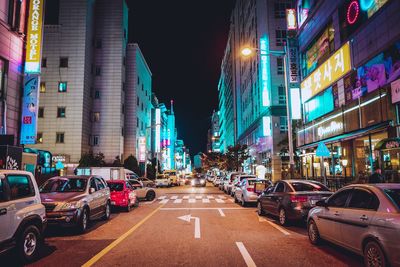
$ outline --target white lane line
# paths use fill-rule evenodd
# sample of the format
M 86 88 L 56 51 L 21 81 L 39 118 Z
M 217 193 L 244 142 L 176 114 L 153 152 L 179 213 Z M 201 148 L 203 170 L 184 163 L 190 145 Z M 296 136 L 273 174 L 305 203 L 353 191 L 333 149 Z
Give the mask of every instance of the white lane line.
M 202 199 L 202 196 L 197 196 L 194 198 L 198 199 Z
M 267 222 L 268 220 L 266 218 L 259 216 L 258 217 L 259 222 Z
M 225 217 L 225 215 L 222 209 L 218 209 L 219 213 L 220 213 L 221 217 Z
M 183 199 L 189 199 L 189 196 L 185 195 L 184 197 L 183 195 Z
M 178 196 L 173 196 L 169 199 L 174 200 L 178 198 Z
M 214 197 L 210 195 L 208 195 L 207 198 L 210 199 L 214 199 Z
M 179 204 L 182 203 L 182 199 L 176 199 L 176 201 L 175 199 L 173 203 L 175 204 Z
M 271 226 L 278 230 L 285 235 L 290 235 L 290 233 L 281 227 L 274 223 L 268 220 L 266 220 Z
M 165 204 L 170 200 L 168 199 L 164 199 L 158 203 L 162 204 Z
M 191 203 L 196 203 L 196 199 L 189 199 L 188 202 Z
M 206 203 L 210 203 L 210 199 L 206 198 L 201 200 L 203 201 L 201 202 Z
M 225 199 L 227 198 L 223 195 L 222 195 L 217 196 L 221 199 Z
M 249 253 L 242 242 L 236 242 L 236 244 L 241 254 L 244 259 L 247 266 L 250 267 L 256 267 L 256 265 L 252 258 L 251 257 Z
M 215 199 L 217 203 L 225 203 L 225 201 L 221 199 Z
M 161 196 L 158 198 L 158 200 L 162 200 L 166 198 L 166 196 Z

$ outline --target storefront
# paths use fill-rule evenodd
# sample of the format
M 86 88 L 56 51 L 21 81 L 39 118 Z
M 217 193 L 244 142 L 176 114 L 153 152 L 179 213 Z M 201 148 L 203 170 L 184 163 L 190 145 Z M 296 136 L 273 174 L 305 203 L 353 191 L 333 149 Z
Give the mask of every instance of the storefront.
M 386 138 L 377 143 L 374 149 L 375 157 L 379 163 L 380 168 L 382 169 L 386 179 L 386 181 L 391 182 L 400 182 L 400 138 Z

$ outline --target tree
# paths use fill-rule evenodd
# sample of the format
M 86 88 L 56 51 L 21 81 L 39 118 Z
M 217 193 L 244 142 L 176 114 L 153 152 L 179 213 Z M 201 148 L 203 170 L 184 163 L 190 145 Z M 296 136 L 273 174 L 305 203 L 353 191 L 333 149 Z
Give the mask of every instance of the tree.
M 137 160 L 132 154 L 125 159 L 124 164 L 123 163 L 124 168 L 128 169 L 134 172 L 139 175 L 140 173 L 139 165 Z
M 202 159 L 203 170 L 204 169 L 208 169 L 217 168 L 223 170 L 221 169 L 226 169 L 227 165 L 227 158 L 224 154 L 216 152 L 209 152 L 211 153 L 203 154 Z
M 121 167 L 123 166 L 121 160 L 119 156 L 116 156 L 114 162 L 112 163 L 112 167 Z
M 227 168 L 228 170 L 232 170 L 239 171 L 240 168 L 244 162 L 246 160 L 250 157 L 248 153 L 248 150 L 247 145 L 243 145 L 237 144 L 238 145 L 228 147 L 228 152 L 226 153 L 227 161 Z
M 100 167 L 105 166 L 104 158 L 104 154 L 103 154 L 100 152 L 95 155 L 94 155 L 92 151 L 89 152 L 84 154 L 83 154 L 80 159 L 78 167 Z

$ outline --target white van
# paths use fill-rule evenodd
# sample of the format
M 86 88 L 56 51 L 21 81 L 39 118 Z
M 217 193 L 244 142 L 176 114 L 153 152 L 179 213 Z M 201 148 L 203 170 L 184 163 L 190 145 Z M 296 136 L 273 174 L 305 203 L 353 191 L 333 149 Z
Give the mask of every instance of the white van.
M 78 168 L 77 171 L 77 175 L 93 175 L 100 176 L 105 180 L 123 180 L 138 179 L 139 177 L 137 174 L 130 170 L 126 169 L 122 167 L 86 167 L 88 168 L 82 167 L 84 168 Z

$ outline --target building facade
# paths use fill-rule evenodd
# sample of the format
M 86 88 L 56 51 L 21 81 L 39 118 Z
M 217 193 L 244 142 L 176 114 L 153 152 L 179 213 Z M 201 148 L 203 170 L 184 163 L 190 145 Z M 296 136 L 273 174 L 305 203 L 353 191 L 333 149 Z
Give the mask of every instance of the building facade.
M 354 0 L 336 1 L 298 1 L 297 7 L 299 27 L 299 38 L 302 81 L 301 85 L 302 103 L 302 125 L 297 132 L 297 144 L 301 154 L 301 167 L 303 176 L 316 178 L 324 175 L 323 170 L 326 176 L 348 179 L 361 179 L 373 172 L 375 168 L 380 167 L 384 170 L 389 181 L 398 180 L 399 161 L 398 150 L 400 143 L 395 125 L 398 125 L 398 92 L 400 75 L 398 69 L 400 61 L 400 30 L 397 26 L 400 16 L 400 2 L 387 0 L 381 1 L 372 1 L 368 6 L 365 1 Z M 328 148 L 330 155 L 322 162 L 316 149 L 321 142 Z

